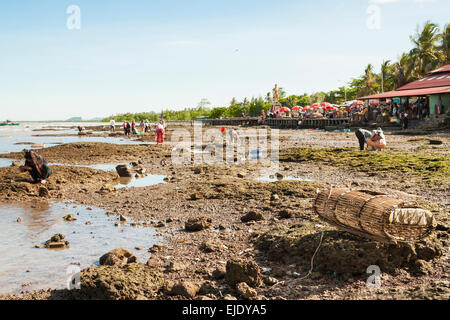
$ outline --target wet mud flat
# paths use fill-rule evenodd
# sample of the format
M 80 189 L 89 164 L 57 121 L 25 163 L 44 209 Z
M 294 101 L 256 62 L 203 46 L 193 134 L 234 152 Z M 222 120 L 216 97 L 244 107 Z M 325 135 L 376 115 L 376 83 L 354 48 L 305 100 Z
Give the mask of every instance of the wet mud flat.
M 48 198 L 33 197 L 39 201 L 58 199 L 70 199 L 79 205 L 100 207 L 114 216 L 146 221 L 167 241 L 151 248 L 151 256 L 125 265 L 93 266 L 82 271 L 80 280 L 86 289 L 76 292 L 48 290 L 2 297 L 6 299 L 46 299 L 74 297 L 90 299 L 96 298 L 119 299 L 393 299 L 449 299 L 449 252 L 448 162 L 445 149 L 439 145 L 416 155 L 412 151 L 420 147 L 429 147 L 427 140 L 411 140 L 425 137 L 387 135 L 393 142 L 392 148 L 381 153 L 359 152 L 356 138 L 346 137 L 347 133 L 314 132 L 328 141 L 349 139 L 349 148 L 336 148 L 331 144 L 318 147 L 299 147 L 297 141 L 314 133 L 281 129 L 281 145 L 278 173 L 281 179 L 261 181 L 261 165 L 248 163 L 230 165 L 174 166 L 169 159 L 174 145 L 150 146 L 104 146 L 96 143 L 45 148 L 41 152 L 56 162 L 67 162 L 75 164 L 124 163 L 139 162 L 149 173 L 167 176 L 165 182 L 144 187 L 114 189 L 115 173 L 81 167 L 60 168 L 49 180 L 50 185 L 74 170 L 85 179 L 70 179 L 74 183 L 57 191 L 51 189 Z M 384 191 L 409 199 L 419 201 L 435 215 L 439 225 L 431 238 L 414 245 L 384 245 L 354 236 L 331 227 L 319 219 L 313 208 L 317 191 L 338 183 L 346 183 L 352 187 Z M 380 264 L 382 286 L 375 290 L 366 287 L 368 263 Z M 0 168 L 0 177 L 15 177 L 14 168 Z M 310 273 L 311 259 L 323 233 L 323 240 Z M 0 191 L 0 195 L 5 201 L 20 202 L 20 197 L 7 198 L 7 193 Z M 145 278 L 145 287 L 134 284 L 136 278 Z M 120 282 L 123 289 L 117 290 L 108 279 Z M 440 136 L 444 146 L 448 145 L 449 139 L 445 134 Z M 422 180 L 426 181 L 426 188 L 418 183 Z M 102 289 L 94 283 L 103 283 Z

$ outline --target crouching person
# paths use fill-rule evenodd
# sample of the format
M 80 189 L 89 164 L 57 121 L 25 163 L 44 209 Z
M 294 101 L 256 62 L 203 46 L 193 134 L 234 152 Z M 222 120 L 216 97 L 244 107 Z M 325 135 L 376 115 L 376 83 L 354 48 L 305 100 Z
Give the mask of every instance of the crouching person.
M 386 146 L 386 139 L 384 134 L 381 128 L 377 128 L 379 129 L 373 131 L 373 135 L 371 138 L 367 138 L 366 141 L 368 146 L 373 148 L 371 149 L 373 150 L 381 150 L 385 148 Z
M 48 165 L 45 159 L 41 156 L 30 150 L 25 150 L 24 153 L 25 161 L 25 165 L 20 168 L 22 172 L 28 171 L 33 179 L 33 183 L 40 183 L 44 184 L 52 172 L 51 168 Z

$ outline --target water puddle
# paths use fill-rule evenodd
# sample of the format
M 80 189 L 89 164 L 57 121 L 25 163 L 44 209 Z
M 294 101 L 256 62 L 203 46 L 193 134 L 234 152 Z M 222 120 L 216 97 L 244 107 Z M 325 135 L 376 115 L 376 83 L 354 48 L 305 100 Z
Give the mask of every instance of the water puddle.
M 65 166 L 82 167 L 89 168 L 93 169 L 106 171 L 107 172 L 114 171 L 117 169 L 115 169 L 118 164 L 103 164 L 83 165 L 70 164 L 56 163 L 49 163 L 50 166 Z
M 121 188 L 138 187 L 143 187 L 160 184 L 163 183 L 167 183 L 163 180 L 166 178 L 166 175 L 158 175 L 150 174 L 146 176 L 141 178 L 131 177 L 123 177 L 119 178 L 119 182 L 116 186 L 116 188 L 121 189 Z
M 274 175 L 269 175 L 271 176 L 265 176 L 257 178 L 256 180 L 266 182 L 273 182 L 286 180 L 291 181 L 305 181 L 312 182 L 313 180 L 305 178 L 301 178 L 295 177 L 290 176 L 278 177 Z
M 68 267 L 78 266 L 82 269 L 98 262 L 99 257 L 105 253 L 116 248 L 124 248 L 132 251 L 137 256 L 139 261 L 144 262 L 151 256 L 146 249 L 159 242 L 155 229 L 138 225 L 133 227 L 128 224 L 115 227 L 118 217 L 106 215 L 104 210 L 95 207 L 77 206 L 60 203 L 51 204 L 33 204 L 20 206 L 0 205 L 0 210 L 2 221 L 0 225 L 0 292 L 5 293 L 19 292 L 21 290 L 36 290 L 48 288 L 65 288 L 68 277 L 66 273 Z M 69 248 L 57 251 L 44 248 L 39 249 L 34 246 L 41 244 L 57 233 L 65 234 L 70 244 Z M 71 222 L 65 222 L 62 217 L 70 213 L 78 220 Z M 139 246 L 144 250 L 135 250 Z M 21 223 L 16 222 L 20 216 Z
M 0 167 L 10 167 L 13 161 L 15 161 L 14 159 L 0 158 Z

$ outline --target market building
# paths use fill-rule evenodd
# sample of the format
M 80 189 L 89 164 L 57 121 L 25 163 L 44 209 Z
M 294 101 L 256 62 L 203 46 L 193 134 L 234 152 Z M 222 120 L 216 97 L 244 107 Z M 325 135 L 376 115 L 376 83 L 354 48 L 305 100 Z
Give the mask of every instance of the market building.
M 414 98 L 419 99 L 424 102 L 424 107 L 426 108 L 430 118 L 435 118 L 445 114 L 450 108 L 450 64 L 447 65 L 432 71 L 425 77 L 407 84 L 394 91 L 391 91 L 359 98 L 361 100 L 371 100 L 386 101 L 387 98 L 391 100 L 395 99 L 405 106 L 410 106 L 410 100 Z

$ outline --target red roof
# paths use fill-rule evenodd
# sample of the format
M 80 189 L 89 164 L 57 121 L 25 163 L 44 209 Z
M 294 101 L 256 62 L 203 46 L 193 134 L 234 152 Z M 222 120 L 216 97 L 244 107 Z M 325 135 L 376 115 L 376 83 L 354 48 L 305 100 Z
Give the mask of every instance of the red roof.
M 358 99 L 364 100 L 377 99 L 393 98 L 397 97 L 416 96 L 423 96 L 433 94 L 437 94 L 450 93 L 450 84 L 449 86 L 429 88 L 420 89 L 402 90 L 392 91 L 378 94 L 364 97 Z
M 450 72 L 450 64 L 444 66 L 434 70 L 429 73 L 432 74 L 444 72 Z
M 401 87 L 396 90 L 398 91 L 414 89 L 418 89 L 436 87 L 450 86 L 450 72 L 445 72 L 441 73 L 438 73 L 432 74 L 422 79 L 412 82 Z

